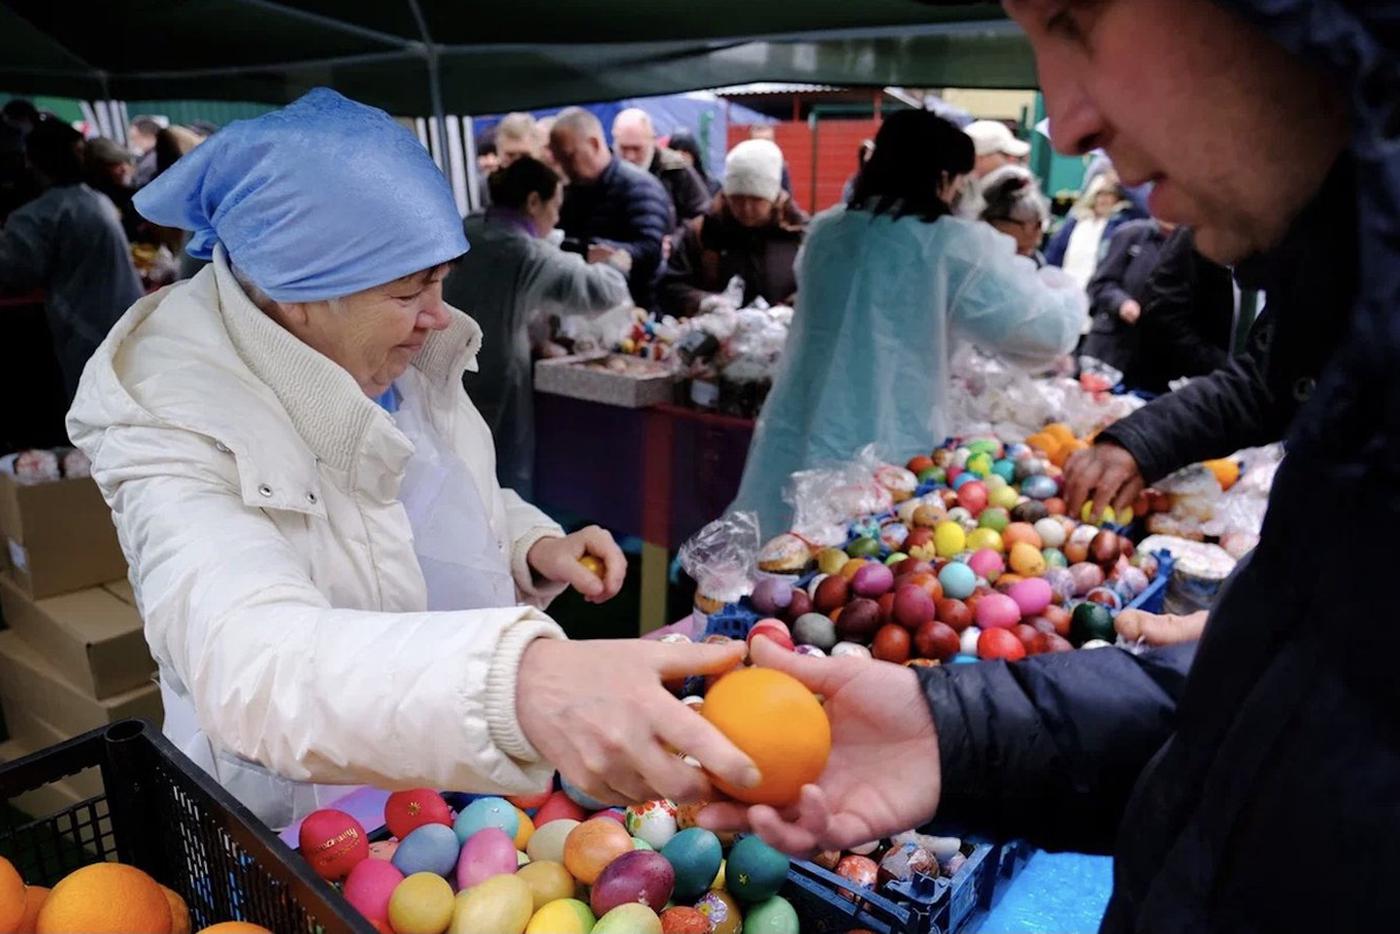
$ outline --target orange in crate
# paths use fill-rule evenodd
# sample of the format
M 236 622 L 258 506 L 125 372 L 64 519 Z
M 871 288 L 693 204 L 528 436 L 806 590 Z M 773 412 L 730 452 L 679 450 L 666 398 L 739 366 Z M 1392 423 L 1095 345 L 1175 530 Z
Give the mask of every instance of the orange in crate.
M 138 868 L 118 863 L 104 862 L 80 868 L 67 876 L 52 889 L 37 918 L 36 934 L 170 934 L 172 925 L 170 904 L 158 883 Z
M 790 675 L 775 670 L 755 667 L 733 671 L 717 681 L 707 694 L 702 714 L 754 762 L 763 777 L 758 787 L 740 789 L 712 776 L 715 786 L 734 799 L 752 804 L 787 805 L 796 800 L 803 785 L 816 781 L 824 770 L 831 748 L 831 728 L 824 709 L 810 690 Z

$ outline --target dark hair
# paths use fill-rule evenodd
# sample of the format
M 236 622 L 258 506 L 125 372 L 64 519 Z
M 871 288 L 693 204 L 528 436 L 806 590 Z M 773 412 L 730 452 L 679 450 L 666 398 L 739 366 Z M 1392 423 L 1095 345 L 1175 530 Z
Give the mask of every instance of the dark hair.
M 972 139 L 954 124 L 928 111 L 909 110 L 895 113 L 885 119 L 876 136 L 874 151 L 861 169 L 848 205 L 854 209 L 868 210 L 877 215 L 890 212 L 896 217 L 912 215 L 931 222 L 952 212 L 939 190 L 949 180 L 970 172 L 976 160 Z
M 39 112 L 30 101 L 20 98 L 15 98 L 6 102 L 0 111 L 4 117 L 14 121 L 25 121 L 32 124 L 38 122 L 40 118 Z
M 486 132 L 477 140 L 476 151 L 477 156 L 493 155 L 497 154 L 496 133 L 492 130 Z
M 703 179 L 708 179 L 708 174 L 705 168 L 703 153 L 694 135 L 688 130 L 681 129 L 672 133 L 667 144 L 669 149 L 679 152 L 685 152 L 692 157 L 695 169 Z
M 45 118 L 40 120 L 26 138 L 26 154 L 33 168 L 44 175 L 52 185 L 58 186 L 75 184 L 82 181 L 84 172 L 83 156 L 84 148 L 84 139 L 82 135 L 62 121 L 55 118 Z
M 159 122 L 153 118 L 148 116 L 139 116 L 132 119 L 131 124 L 138 132 L 154 137 L 157 135 L 162 128 Z
M 506 208 L 523 209 L 530 193 L 535 193 L 544 201 L 554 196 L 562 180 L 554 170 L 541 161 L 529 156 L 522 156 L 506 167 L 493 172 L 489 178 L 489 185 L 492 202 Z

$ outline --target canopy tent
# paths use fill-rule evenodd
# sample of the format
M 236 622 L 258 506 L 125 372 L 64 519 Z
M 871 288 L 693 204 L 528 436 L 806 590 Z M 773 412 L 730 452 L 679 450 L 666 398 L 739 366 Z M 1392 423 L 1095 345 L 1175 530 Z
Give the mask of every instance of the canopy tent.
M 80 7 L 44 0 L 0 1 L 0 91 L 94 99 L 194 99 L 286 102 L 321 84 L 396 113 L 490 113 L 583 101 L 609 100 L 764 80 L 854 85 L 1033 87 L 1036 79 L 1028 45 L 995 3 L 939 4 L 918 0 L 810 0 L 770 3 L 747 0 L 590 0 L 586 3 L 528 0 L 491 4 L 458 0 L 114 0 Z

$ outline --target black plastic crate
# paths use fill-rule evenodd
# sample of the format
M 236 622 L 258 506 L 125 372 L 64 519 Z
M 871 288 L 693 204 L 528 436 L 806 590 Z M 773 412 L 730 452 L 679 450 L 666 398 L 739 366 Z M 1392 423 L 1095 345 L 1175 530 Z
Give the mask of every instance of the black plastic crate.
M 249 921 L 276 931 L 315 934 L 374 934 L 374 929 L 292 850 L 145 721 L 126 720 L 81 736 L 0 767 L 0 854 L 11 860 L 27 883 L 51 886 L 77 867 L 113 859 L 142 869 L 186 900 L 195 930 L 228 919 Z M 104 792 L 53 813 L 25 816 L 16 809 L 14 798 L 96 768 Z
M 863 928 L 878 934 L 958 934 L 974 917 L 990 909 L 999 882 L 1003 882 L 1001 848 L 981 843 L 974 846 L 961 870 L 951 879 L 917 875 L 907 882 L 892 882 L 880 893 L 853 886 L 849 881 L 810 862 L 793 862 L 786 893 L 801 917 L 803 934 L 847 931 L 853 928 Z M 845 897 L 840 890 L 856 893 L 856 900 Z

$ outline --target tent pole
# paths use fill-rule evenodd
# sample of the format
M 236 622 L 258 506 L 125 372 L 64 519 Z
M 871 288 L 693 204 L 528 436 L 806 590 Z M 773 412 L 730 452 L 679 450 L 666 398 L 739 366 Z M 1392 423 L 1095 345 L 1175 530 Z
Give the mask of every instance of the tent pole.
M 417 22 L 423 43 L 423 50 L 428 72 L 430 100 L 433 111 L 433 119 L 437 129 L 439 143 L 440 167 L 446 174 L 450 174 L 445 113 L 441 90 L 439 67 L 439 51 L 430 34 L 419 0 L 408 0 L 408 4 Z

